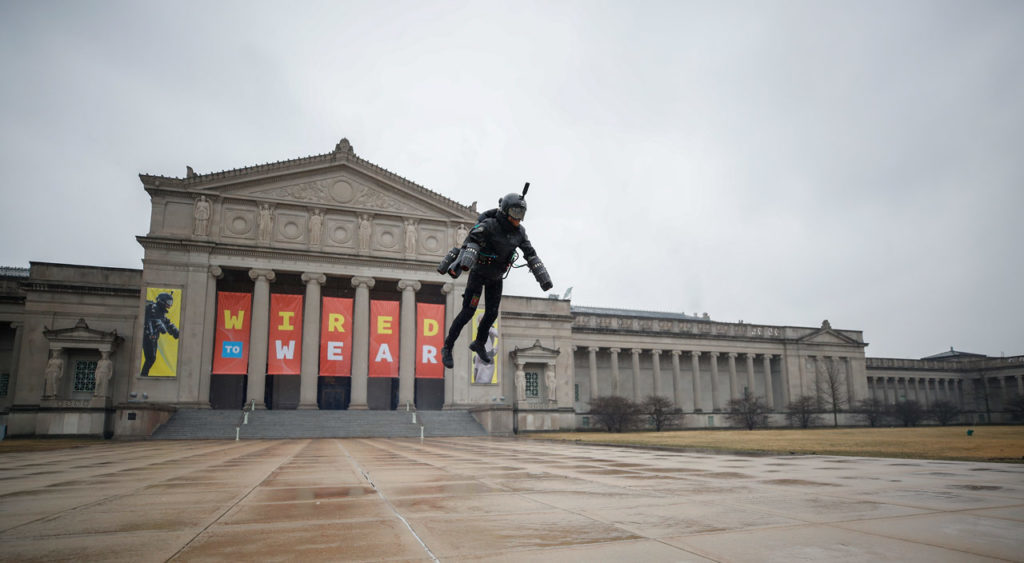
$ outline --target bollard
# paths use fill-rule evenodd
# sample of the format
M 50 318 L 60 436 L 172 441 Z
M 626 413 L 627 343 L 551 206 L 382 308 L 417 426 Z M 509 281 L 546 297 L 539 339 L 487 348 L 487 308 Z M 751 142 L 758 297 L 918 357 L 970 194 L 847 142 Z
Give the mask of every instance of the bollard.
M 236 426 L 236 441 L 239 441 L 239 427 Z
M 420 428 L 420 442 L 422 445 L 424 438 L 424 426 L 421 425 Z
M 246 411 L 243 415 L 243 424 L 247 424 L 248 422 L 248 417 L 249 413 L 247 412 Z
M 412 415 L 412 423 L 416 424 L 417 423 L 416 412 L 413 412 Z

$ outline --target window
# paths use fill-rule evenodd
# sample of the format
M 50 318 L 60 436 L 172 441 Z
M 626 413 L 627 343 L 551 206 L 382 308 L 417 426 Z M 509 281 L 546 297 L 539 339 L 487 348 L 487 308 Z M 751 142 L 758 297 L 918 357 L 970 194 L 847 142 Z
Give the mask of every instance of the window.
M 95 390 L 95 372 L 97 365 L 97 361 L 75 361 L 74 384 L 74 392 L 87 392 Z
M 579 401 L 580 399 L 580 385 L 578 384 L 574 384 L 574 401 Z
M 582 416 L 582 427 L 585 428 L 589 428 L 590 426 L 590 417 L 586 416 Z
M 539 376 L 537 372 L 525 372 L 525 393 L 527 398 L 535 398 L 539 396 Z
M 0 397 L 7 397 L 8 393 L 10 374 L 0 374 Z

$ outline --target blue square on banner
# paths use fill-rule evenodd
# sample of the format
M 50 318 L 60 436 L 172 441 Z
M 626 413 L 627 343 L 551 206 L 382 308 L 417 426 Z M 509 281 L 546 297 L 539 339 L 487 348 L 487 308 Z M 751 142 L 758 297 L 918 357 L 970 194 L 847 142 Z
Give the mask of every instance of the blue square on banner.
M 241 342 L 223 341 L 222 358 L 242 358 L 243 343 Z

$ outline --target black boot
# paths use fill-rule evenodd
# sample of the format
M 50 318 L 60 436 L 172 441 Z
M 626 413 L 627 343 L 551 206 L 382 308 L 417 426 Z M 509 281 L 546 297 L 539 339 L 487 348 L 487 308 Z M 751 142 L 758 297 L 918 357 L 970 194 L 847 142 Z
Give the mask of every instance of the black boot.
M 469 346 L 470 350 L 476 353 L 483 363 L 488 364 L 492 362 L 490 355 L 486 350 L 485 343 L 477 341 L 473 341 Z
M 444 346 L 441 350 L 442 359 L 442 363 L 445 368 L 452 369 L 454 365 L 451 348 Z

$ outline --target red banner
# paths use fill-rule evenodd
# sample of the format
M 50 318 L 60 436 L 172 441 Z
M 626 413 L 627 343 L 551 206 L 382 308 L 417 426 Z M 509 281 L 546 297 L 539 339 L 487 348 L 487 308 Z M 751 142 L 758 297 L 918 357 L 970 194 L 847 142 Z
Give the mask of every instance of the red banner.
M 336 298 L 324 297 L 322 307 L 320 339 L 320 368 L 319 375 L 324 376 L 351 376 L 352 318 L 353 302 L 352 298 Z
M 369 377 L 398 377 L 399 353 L 400 302 L 396 301 L 379 301 L 373 300 L 370 305 L 371 313 L 371 323 L 369 361 Z
M 248 360 L 251 320 L 251 295 L 246 293 L 217 292 L 217 318 L 214 356 L 212 373 L 221 374 L 245 374 L 248 370 Z
M 267 374 L 299 374 L 301 366 L 301 347 L 303 295 L 272 294 L 269 327 L 268 354 Z
M 431 378 L 444 379 L 444 368 L 440 361 L 440 353 L 444 340 L 444 324 L 445 306 L 440 304 L 417 303 L 417 340 L 416 347 L 417 351 L 415 377 L 420 378 Z

